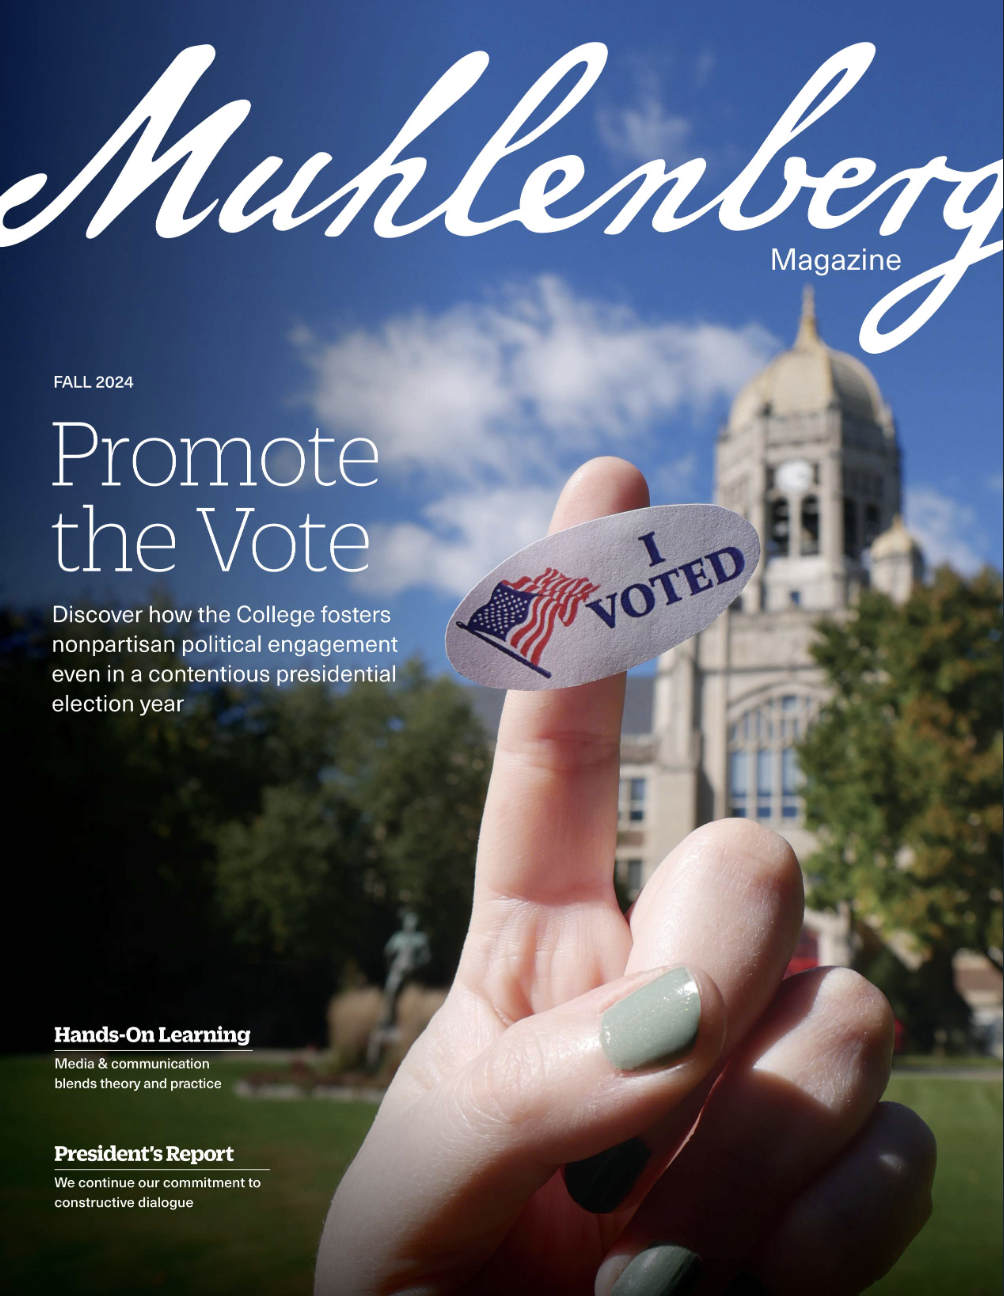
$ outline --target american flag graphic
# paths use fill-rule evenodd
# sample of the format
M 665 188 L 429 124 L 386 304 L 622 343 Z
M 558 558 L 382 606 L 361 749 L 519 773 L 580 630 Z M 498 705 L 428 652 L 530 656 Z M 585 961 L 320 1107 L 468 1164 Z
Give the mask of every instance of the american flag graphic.
M 459 626 L 540 674 L 550 678 L 552 674 L 539 664 L 557 621 L 568 627 L 574 622 L 578 609 L 599 586 L 584 577 L 569 577 L 552 567 L 535 577 L 522 577 L 513 582 L 502 581 L 497 584 L 488 602 L 476 610 L 466 624 L 458 622 Z

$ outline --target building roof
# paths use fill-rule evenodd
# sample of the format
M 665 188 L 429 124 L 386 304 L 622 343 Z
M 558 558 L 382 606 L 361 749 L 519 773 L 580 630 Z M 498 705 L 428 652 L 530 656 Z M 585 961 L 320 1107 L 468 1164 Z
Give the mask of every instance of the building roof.
M 920 546 L 906 527 L 901 516 L 897 513 L 891 527 L 877 537 L 871 546 L 871 556 L 873 561 L 891 557 L 904 556 L 912 556 L 921 554 Z
M 819 337 L 812 289 L 808 286 L 804 292 L 802 313 L 794 346 L 779 355 L 741 390 L 733 402 L 728 423 L 729 431 L 739 431 L 765 411 L 780 417 L 822 411 L 837 405 L 843 412 L 860 421 L 878 425 L 891 431 L 892 419 L 875 379 L 865 365 L 852 356 L 829 348 Z

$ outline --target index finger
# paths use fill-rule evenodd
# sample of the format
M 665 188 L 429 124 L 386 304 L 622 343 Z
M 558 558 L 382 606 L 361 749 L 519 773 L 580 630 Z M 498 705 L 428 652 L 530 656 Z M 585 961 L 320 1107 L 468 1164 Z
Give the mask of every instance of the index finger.
M 583 902 L 610 905 L 624 932 L 612 957 L 610 976 L 621 972 L 630 941 L 613 897 L 613 869 L 616 846 L 620 735 L 625 686 L 624 673 L 570 689 L 508 694 L 502 716 L 479 844 L 471 935 L 487 934 L 504 921 L 510 931 L 515 907 L 523 906 L 523 922 L 535 922 L 535 906 L 564 906 Z M 648 506 L 648 487 L 639 469 L 618 458 L 596 458 L 575 471 L 560 495 L 549 529 L 551 533 L 606 515 Z M 562 993 L 581 993 L 585 986 L 569 985 Z

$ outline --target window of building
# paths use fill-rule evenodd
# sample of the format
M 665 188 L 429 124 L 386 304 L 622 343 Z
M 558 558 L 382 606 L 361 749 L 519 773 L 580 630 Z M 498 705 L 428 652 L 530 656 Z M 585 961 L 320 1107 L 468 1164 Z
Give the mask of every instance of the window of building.
M 857 506 L 854 499 L 845 496 L 843 502 L 843 550 L 846 557 L 857 558 L 859 553 L 857 518 Z
M 796 606 L 801 606 L 801 594 L 800 590 L 795 589 L 789 591 L 789 600 L 791 605 Z
M 623 823 L 639 823 L 645 821 L 646 780 L 642 778 L 621 779 L 620 787 L 619 810 L 619 820 Z
M 771 819 L 771 805 L 773 786 L 773 753 L 770 747 L 758 747 L 755 752 L 756 766 L 756 815 L 758 819 Z
M 743 749 L 730 751 L 730 771 L 729 780 L 732 805 L 731 812 L 734 817 L 747 817 L 747 752 Z
M 803 498 L 801 506 L 801 523 L 800 556 L 813 556 L 819 554 L 820 519 L 818 498 L 814 495 L 809 495 Z
M 779 499 L 770 504 L 770 521 L 768 537 L 768 556 L 775 557 L 787 556 L 789 551 L 790 515 L 789 505 L 787 499 Z
M 643 882 L 643 860 L 633 858 L 626 861 L 626 874 L 625 879 L 627 890 L 632 897 L 636 896 L 642 888 Z
M 800 694 L 784 694 L 770 699 L 739 717 L 729 730 L 729 801 L 732 815 L 769 821 L 796 820 L 802 815 L 799 791 L 801 779 L 798 767 L 796 747 L 816 713 L 816 704 L 811 698 Z
M 782 748 L 781 755 L 781 817 L 786 819 L 797 818 L 799 812 L 798 800 L 799 773 L 795 748 L 790 746 Z

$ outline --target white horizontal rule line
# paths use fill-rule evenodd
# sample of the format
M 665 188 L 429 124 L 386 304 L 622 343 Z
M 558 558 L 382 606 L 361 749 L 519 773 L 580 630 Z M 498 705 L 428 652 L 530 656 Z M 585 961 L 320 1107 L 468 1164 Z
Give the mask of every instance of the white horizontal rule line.
M 53 1053 L 82 1052 L 123 1053 L 127 1052 L 148 1053 L 164 1052 L 177 1053 L 211 1052 L 228 1053 L 248 1053 L 254 1051 L 253 1048 L 238 1048 L 227 1049 L 205 1048 L 194 1046 L 190 1048 L 171 1049 L 145 1048 L 83 1048 L 72 1046 L 54 1049 Z

